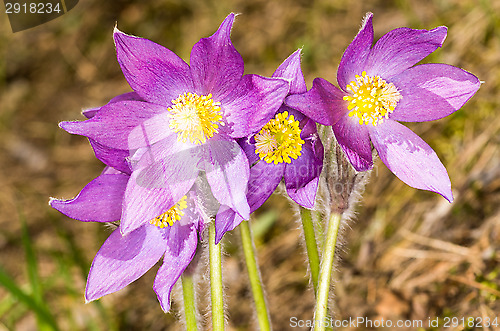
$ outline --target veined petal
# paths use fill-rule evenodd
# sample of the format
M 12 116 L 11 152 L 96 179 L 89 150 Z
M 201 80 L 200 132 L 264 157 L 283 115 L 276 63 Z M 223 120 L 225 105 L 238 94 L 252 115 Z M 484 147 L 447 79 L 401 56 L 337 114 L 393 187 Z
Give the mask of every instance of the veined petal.
M 174 285 L 194 257 L 196 250 L 198 241 L 197 236 L 197 232 L 194 224 L 182 226 L 176 222 L 171 228 L 170 226 L 167 241 L 167 246 L 163 260 L 163 264 L 158 271 L 154 283 L 153 288 L 157 295 L 159 301 L 164 312 L 170 311 L 171 292 Z
M 300 205 L 306 208 L 311 209 L 314 207 L 317 191 L 319 180 L 319 176 L 318 176 L 304 186 L 298 189 L 291 189 L 287 188 L 287 192 L 291 199 Z
M 125 77 L 132 89 L 142 98 L 147 101 L 165 106 L 169 106 L 172 100 L 176 99 L 182 93 L 193 90 L 193 84 L 189 65 L 174 53 L 168 49 L 149 40 L 125 34 L 115 28 L 114 37 L 118 61 Z
M 311 181 L 319 176 L 322 170 L 323 164 L 323 147 L 321 142 L 313 144 L 314 143 L 307 139 L 302 147 L 301 155 L 296 159 L 292 159 L 291 164 L 286 164 L 284 174 L 285 185 L 288 191 L 293 190 L 297 190 L 305 186 Z
M 244 219 L 239 215 L 235 211 L 229 207 L 224 205 L 221 205 L 217 213 L 215 221 L 215 233 L 216 231 L 215 240 L 215 244 L 219 243 L 225 233 L 232 230 L 238 226 Z
M 285 163 L 280 163 L 276 164 L 272 163 L 267 163 L 263 160 L 261 160 L 250 169 L 250 176 L 248 184 L 248 188 L 247 197 L 251 213 L 258 209 L 272 194 L 276 189 L 284 175 L 286 167 Z
M 245 219 L 249 219 L 250 209 L 245 195 L 249 176 L 249 167 L 247 158 L 238 144 L 233 140 L 218 140 L 211 138 L 207 144 L 202 159 L 203 163 L 200 164 L 201 169 L 205 170 L 207 179 L 212 191 L 213 195 L 220 203 L 228 206 L 235 210 Z
M 480 88 L 480 82 L 477 77 L 469 73 L 464 70 L 450 65 L 442 64 L 423 64 L 411 68 L 392 78 L 391 82 L 399 89 L 402 97 L 393 113 L 390 114 L 390 118 L 398 121 L 417 122 L 436 120 L 442 118 L 451 114 L 462 107 L 474 94 Z
M 380 157 L 386 166 L 401 180 L 410 186 L 419 189 L 432 191 L 440 194 L 452 203 L 453 199 L 450 180 L 445 168 L 432 148 L 419 137 L 409 129 L 398 123 L 389 119 L 380 124 L 375 127 L 370 127 L 370 137 Z
M 137 229 L 125 236 L 122 236 L 119 229 L 115 230 L 104 243 L 94 259 L 88 276 L 85 297 L 87 302 L 95 300 L 107 294 L 115 292 L 123 288 L 140 277 L 150 269 L 153 265 L 157 263 L 165 251 L 166 247 L 166 243 L 157 227 L 149 225 Z
M 147 119 L 155 115 L 165 111 L 164 107 L 145 102 L 135 101 L 123 101 L 108 104 L 100 109 L 91 119 L 85 121 L 67 122 L 61 122 L 59 126 L 68 132 L 74 134 L 82 135 L 92 139 L 103 145 L 113 148 L 125 150 L 129 148 L 128 136 L 133 129 Z
M 203 38 L 197 43 L 192 48 L 190 61 L 192 74 L 194 82 L 195 91 L 204 95 L 211 93 L 215 100 L 219 101 L 223 99 L 235 88 L 242 76 L 244 71 L 244 64 L 241 56 L 232 44 L 230 37 L 231 29 L 236 15 L 232 13 L 226 17 L 226 18 L 215 33 L 211 37 Z
M 363 22 L 360 30 L 354 39 L 347 48 L 343 55 L 338 68 L 337 77 L 338 83 L 342 90 L 345 90 L 346 86 L 355 79 L 355 75 L 360 75 L 364 69 L 366 60 L 368 57 L 373 41 L 373 34 L 372 13 L 368 13 Z
M 90 221 L 105 222 L 118 221 L 121 217 L 123 197 L 129 176 L 124 174 L 105 174 L 96 178 L 86 185 L 82 190 L 75 198 L 68 200 L 51 199 L 49 203 L 52 207 L 71 218 L 86 222 Z
M 290 80 L 290 89 L 289 94 L 305 93 L 307 91 L 307 87 L 305 81 L 301 68 L 301 49 L 299 49 L 291 54 L 277 69 L 273 74 L 272 77 L 280 78 L 284 78 Z
M 299 111 L 308 117 L 321 124 L 326 125 L 333 125 L 348 111 L 347 106 L 347 102 L 342 99 L 345 93 L 326 80 L 321 78 L 314 79 L 312 88 L 306 92 L 307 93 L 291 95 L 285 99 L 285 104 L 290 107 Z
M 230 135 L 233 138 L 239 138 L 246 137 L 257 132 L 270 120 L 271 120 L 281 105 L 289 90 L 289 85 L 288 81 L 278 78 L 268 78 L 257 75 L 245 75 L 236 87 L 225 99 L 221 101 L 221 107 L 230 126 L 233 131 Z
M 137 93 L 133 92 L 129 92 L 117 96 L 111 99 L 108 103 L 112 103 L 122 101 L 144 101 Z M 82 114 L 88 119 L 89 119 L 95 116 L 95 114 L 103 107 L 96 107 L 98 108 L 93 108 L 87 109 L 82 111 Z
M 152 146 L 145 150 L 133 171 L 125 192 L 123 216 L 121 222 L 120 229 L 124 235 L 165 212 L 181 199 L 192 187 L 198 175 L 197 161 L 200 159 L 187 150 L 176 149 L 180 144 L 173 143 L 167 139 Z
M 122 172 L 130 175 L 131 171 L 127 158 L 130 156 L 130 152 L 128 150 L 116 149 L 105 146 L 92 139 L 88 139 L 94 151 L 96 158 L 108 166 L 112 167 Z
M 447 34 L 447 27 L 441 26 L 431 30 L 419 30 L 407 28 L 399 28 L 391 31 L 380 38 L 372 49 L 365 65 L 365 70 L 369 76 L 379 76 L 387 80 L 394 76 L 399 74 L 417 63 L 433 52 L 438 48 L 442 46 Z
M 357 118 L 352 118 L 345 114 L 332 128 L 332 129 L 339 144 L 350 162 L 357 171 L 366 171 L 372 168 L 373 164 L 372 156 L 372 152 L 368 130 L 366 125 L 359 125 Z

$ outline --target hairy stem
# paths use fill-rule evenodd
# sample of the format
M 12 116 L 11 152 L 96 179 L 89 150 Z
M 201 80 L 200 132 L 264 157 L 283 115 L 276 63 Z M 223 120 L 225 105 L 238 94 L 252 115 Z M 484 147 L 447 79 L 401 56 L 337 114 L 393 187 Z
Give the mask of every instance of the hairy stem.
M 312 282 L 315 293 L 317 293 L 317 289 L 319 269 L 320 262 L 319 261 L 319 256 L 313 222 L 312 218 L 311 211 L 300 206 L 300 212 L 306 246 L 310 269 Z
M 248 221 L 243 221 L 239 226 L 247 269 L 252 291 L 252 294 L 255 302 L 259 326 L 261 331 L 270 330 L 270 320 L 267 308 L 259 271 L 256 260 L 254 247 L 250 227 Z
M 192 276 L 183 275 L 182 278 L 183 300 L 184 302 L 184 310 L 186 321 L 186 331 L 197 331 L 196 313 L 195 300 L 195 294 Z
M 332 268 L 340 223 L 341 219 L 341 214 L 337 213 L 332 213 L 328 223 L 328 227 L 324 244 L 321 264 L 320 267 L 319 279 L 315 311 L 314 316 L 314 322 L 315 330 L 320 331 L 324 331 L 326 327 L 325 322 L 326 315 L 327 315 L 330 284 Z
M 212 312 L 212 329 L 216 331 L 224 330 L 224 316 L 223 299 L 222 278 L 221 255 L 221 243 L 215 245 L 215 227 L 212 221 L 209 227 L 209 249 L 210 271 L 210 280 Z

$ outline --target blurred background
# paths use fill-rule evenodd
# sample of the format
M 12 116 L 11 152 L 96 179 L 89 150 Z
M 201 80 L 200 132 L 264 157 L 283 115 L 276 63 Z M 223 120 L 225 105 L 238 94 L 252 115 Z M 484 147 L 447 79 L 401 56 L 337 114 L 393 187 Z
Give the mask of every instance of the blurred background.
M 335 318 L 406 319 L 422 320 L 451 317 L 500 317 L 500 116 L 500 1 L 474 0 L 345 1 L 341 0 L 266 0 L 244 1 L 214 0 L 112 1 L 80 0 L 77 6 L 59 18 L 28 30 L 12 33 L 5 10 L 0 16 L 0 330 L 24 330 L 49 329 L 55 325 L 61 330 L 182 330 L 179 295 L 174 295 L 173 310 L 168 315 L 162 312 L 152 288 L 156 267 L 130 286 L 97 302 L 85 304 L 83 296 L 87 274 L 93 257 L 111 230 L 98 223 L 82 223 L 69 219 L 48 206 L 49 197 L 72 198 L 103 169 L 103 164 L 96 160 L 86 139 L 68 134 L 58 128 L 59 121 L 83 119 L 80 110 L 102 105 L 114 96 L 130 91 L 116 60 L 112 35 L 115 24 L 124 32 L 150 39 L 172 50 L 188 62 L 192 44 L 213 33 L 229 12 L 240 12 L 232 31 L 232 41 L 246 62 L 246 72 L 270 76 L 283 60 L 300 46 L 304 49 L 302 66 L 309 89 L 313 79 L 319 76 L 336 83 L 336 70 L 342 54 L 357 32 L 366 12 L 373 11 L 376 40 L 391 29 L 403 26 L 426 29 L 445 24 L 450 30 L 443 46 L 423 62 L 442 62 L 467 69 L 485 82 L 473 99 L 453 115 L 438 121 L 407 124 L 433 147 L 449 171 L 455 198 L 451 205 L 437 194 L 413 189 L 401 183 L 379 160 L 354 217 L 343 232 L 343 243 L 335 273 Z M 263 280 L 267 293 L 274 330 L 290 330 L 290 317 L 312 319 L 314 303 L 301 236 L 300 223 L 284 197 L 276 193 L 256 214 L 252 223 Z M 238 231 L 232 231 L 224 240 L 225 254 L 224 277 L 229 330 L 257 330 Z M 199 292 L 201 315 L 209 316 L 207 292 Z

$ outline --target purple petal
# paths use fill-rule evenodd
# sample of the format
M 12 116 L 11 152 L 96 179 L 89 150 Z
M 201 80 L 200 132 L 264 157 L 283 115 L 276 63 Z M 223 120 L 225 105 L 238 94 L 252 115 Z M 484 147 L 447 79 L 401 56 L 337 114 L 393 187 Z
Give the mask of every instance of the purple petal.
M 204 163 L 200 165 L 205 172 L 213 194 L 216 199 L 222 204 L 229 206 L 240 214 L 244 219 L 249 219 L 250 209 L 245 195 L 249 176 L 249 168 L 248 161 L 243 151 L 235 141 L 231 140 L 216 140 L 212 138 L 208 141 L 205 152 Z
M 440 194 L 452 203 L 453 199 L 450 180 L 445 168 L 434 151 L 419 137 L 409 129 L 402 125 L 389 119 L 380 124 L 375 127 L 370 127 L 370 137 L 382 160 L 386 165 L 397 177 L 410 186 L 419 189 L 429 190 Z
M 233 210 L 229 206 L 221 205 L 219 210 L 217 213 L 215 221 L 215 244 L 218 244 L 223 237 L 226 232 L 231 231 L 239 225 L 244 219 L 240 216 Z
M 198 242 L 196 229 L 193 225 L 189 226 L 181 226 L 177 223 L 170 227 L 167 241 L 167 248 L 163 260 L 163 264 L 159 269 L 154 282 L 153 288 L 157 295 L 159 301 L 164 312 L 170 311 L 170 297 L 172 288 L 182 274 L 193 258 L 195 254 Z
M 263 160 L 261 160 L 250 169 L 250 176 L 248 184 L 248 188 L 247 197 L 251 213 L 258 209 L 271 195 L 273 193 L 283 177 L 286 167 L 285 163 L 280 163 L 276 164 L 272 163 L 267 163 Z
M 127 35 L 116 29 L 115 28 L 114 37 L 118 61 L 125 77 L 132 88 L 140 97 L 147 101 L 165 106 L 169 106 L 172 100 L 176 99 L 180 94 L 194 90 L 189 65 L 174 53 L 166 48 L 151 41 L 143 38 Z
M 340 119 L 332 128 L 336 138 L 343 151 L 350 162 L 357 171 L 365 171 L 371 169 L 373 165 L 371 144 L 370 143 L 369 133 L 366 125 L 360 125 L 357 118 L 346 115 Z
M 86 222 L 91 221 L 104 222 L 117 221 L 121 219 L 122 203 L 124 194 L 129 176 L 124 174 L 105 174 L 96 178 L 86 185 L 82 190 L 75 198 L 68 200 L 63 200 L 53 199 L 49 202 L 52 207 L 71 218 Z
M 223 99 L 235 88 L 242 76 L 244 71 L 244 65 L 242 57 L 234 47 L 231 41 L 230 36 L 231 29 L 236 15 L 232 14 L 228 15 L 219 28 L 210 38 L 203 38 L 197 43 L 193 47 L 190 60 L 192 76 L 194 81 L 195 91 L 204 95 L 211 93 L 215 100 L 219 101 Z
M 143 226 L 123 237 L 118 228 L 113 232 L 102 246 L 94 259 L 88 276 L 85 297 L 87 302 L 95 300 L 107 294 L 115 292 L 123 288 L 140 277 L 150 269 L 153 265 L 157 263 L 165 251 L 166 247 L 166 243 L 157 227 L 153 226 Z
M 286 105 L 299 111 L 303 114 L 317 122 L 324 125 L 333 125 L 348 111 L 347 106 L 347 102 L 343 100 L 343 96 L 347 95 L 329 82 L 321 78 L 314 79 L 312 88 L 306 92 L 307 93 L 291 95 L 284 100 Z
M 121 102 L 111 103 L 103 107 L 95 116 L 88 120 L 75 122 L 62 122 L 58 125 L 68 132 L 74 134 L 82 135 L 92 139 L 104 145 L 112 148 L 125 150 L 129 148 L 129 141 L 128 137 L 131 131 L 145 120 L 152 117 L 157 114 L 165 111 L 164 107 L 145 102 L 133 101 L 123 101 Z
M 337 74 L 337 80 L 340 87 L 344 90 L 349 83 L 355 79 L 355 75 L 360 75 L 363 70 L 365 70 L 365 63 L 370 51 L 373 41 L 373 29 L 372 20 L 373 14 L 369 12 L 364 19 L 360 30 L 354 39 L 344 53 L 340 62 Z
M 390 118 L 399 121 L 416 122 L 429 121 L 439 119 L 449 115 L 462 107 L 474 94 L 479 89 L 480 85 L 478 78 L 462 69 L 452 66 L 444 64 L 425 64 L 413 67 L 392 78 L 391 82 L 399 89 L 402 97 L 393 113 L 390 114 Z
M 233 138 L 239 138 L 246 137 L 257 132 L 270 120 L 271 120 L 282 103 L 289 90 L 289 84 L 287 80 L 276 78 L 268 78 L 257 75 L 245 75 L 236 87 L 221 103 L 225 116 L 233 131 L 230 136 Z
M 291 199 L 300 205 L 306 208 L 312 209 L 314 206 L 319 181 L 319 177 L 316 177 L 306 185 L 301 188 L 296 190 L 287 188 L 287 192 Z
M 372 49 L 365 65 L 365 70 L 369 76 L 377 75 L 387 80 L 387 79 L 400 73 L 414 65 L 433 52 L 438 48 L 442 46 L 447 34 L 447 28 L 443 26 L 430 30 L 418 30 L 407 28 L 399 28 L 391 31 L 380 38 Z
M 273 74 L 272 77 L 290 79 L 290 89 L 289 94 L 305 93 L 307 91 L 307 87 L 305 81 L 301 68 L 301 63 L 300 59 L 301 55 L 301 50 L 299 49 L 289 56 L 277 69 Z
M 323 164 L 323 147 L 321 143 L 312 142 L 311 140 L 306 140 L 304 145 L 302 147 L 301 155 L 296 159 L 292 159 L 291 163 L 285 165 L 284 178 L 287 190 L 296 190 L 303 187 L 311 181 L 319 176 L 321 172 Z
M 191 155 L 189 149 L 188 151 L 176 149 L 179 145 L 167 140 L 154 145 L 146 151 L 138 163 L 140 166 L 134 169 L 126 189 L 125 195 L 123 215 L 120 228 L 123 234 L 126 234 L 165 212 L 181 199 L 191 188 L 198 175 L 198 170 L 196 166 L 197 161 L 196 157 Z
M 128 138 L 128 149 L 135 149 L 152 145 L 160 141 L 173 136 L 177 139 L 177 134 L 170 129 L 169 125 L 170 117 L 170 113 L 166 111 L 159 113 L 150 118 L 145 120 L 130 131 Z
M 125 150 L 110 148 L 99 143 L 92 139 L 88 139 L 94 151 L 96 158 L 105 164 L 127 174 L 131 174 L 131 170 L 127 159 L 130 155 L 129 151 Z
M 107 103 L 112 103 L 122 101 L 144 101 L 137 93 L 133 92 L 130 92 L 114 97 Z M 82 113 L 87 119 L 89 119 L 95 116 L 95 114 L 103 107 L 96 107 L 98 108 L 94 108 L 83 110 Z

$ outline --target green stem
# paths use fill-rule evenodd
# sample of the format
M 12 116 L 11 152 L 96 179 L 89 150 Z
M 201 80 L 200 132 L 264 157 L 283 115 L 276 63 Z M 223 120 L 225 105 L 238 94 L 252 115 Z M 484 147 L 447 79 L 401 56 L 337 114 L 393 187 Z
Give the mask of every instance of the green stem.
M 223 301 L 222 278 L 221 255 L 221 243 L 215 245 L 215 227 L 212 221 L 209 227 L 209 249 L 210 271 L 211 302 L 212 306 L 212 329 L 215 331 L 224 330 L 224 314 Z
M 319 271 L 319 256 L 313 222 L 312 218 L 311 211 L 300 206 L 300 211 L 303 228 L 306 247 L 309 263 L 314 291 L 317 292 L 317 287 Z
M 196 315 L 195 298 L 195 294 L 192 276 L 182 275 L 182 285 L 183 293 L 184 309 L 186 321 L 186 331 L 196 331 L 197 329 Z
M 319 280 L 314 319 L 315 331 L 324 331 L 326 326 L 325 324 L 325 320 L 327 313 L 329 292 L 332 268 L 334 257 L 337 239 L 341 218 L 341 214 L 336 213 L 332 213 L 329 220 L 320 268 Z
M 250 227 L 248 221 L 243 221 L 239 226 L 248 274 L 256 307 L 259 326 L 261 331 L 270 330 L 270 320 L 262 287 L 259 270 L 256 261 Z

